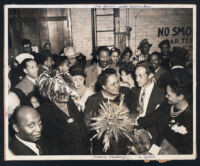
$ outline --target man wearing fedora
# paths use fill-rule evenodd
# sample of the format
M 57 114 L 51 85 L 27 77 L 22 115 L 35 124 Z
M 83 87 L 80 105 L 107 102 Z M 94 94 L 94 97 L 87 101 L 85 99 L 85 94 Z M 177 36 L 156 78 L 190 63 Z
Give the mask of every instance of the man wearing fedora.
M 69 47 L 65 47 L 64 50 L 64 56 L 66 56 L 68 58 L 69 62 L 69 67 L 70 67 L 76 64 L 77 62 L 77 55 L 78 57 L 80 53 L 76 53 L 75 48 L 71 46 L 67 46 Z
M 149 51 L 151 46 L 152 48 L 152 43 L 151 45 L 148 41 L 148 39 L 143 39 L 140 43 L 138 47 L 139 51 L 140 49 L 141 54 L 135 56 L 137 57 L 134 57 L 134 62 L 135 64 L 139 62 L 144 60 L 148 60 L 149 56 Z
M 161 65 L 165 70 L 169 70 L 170 69 L 172 64 L 171 63 L 171 59 L 170 61 L 171 56 L 170 47 L 170 43 L 168 39 L 161 41 L 158 46 L 160 48 L 161 52 L 162 60 Z

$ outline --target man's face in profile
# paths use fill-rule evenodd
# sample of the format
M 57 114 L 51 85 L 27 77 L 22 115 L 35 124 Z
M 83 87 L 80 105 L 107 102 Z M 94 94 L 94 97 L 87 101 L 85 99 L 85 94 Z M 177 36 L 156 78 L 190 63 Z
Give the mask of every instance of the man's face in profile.
M 23 107 L 21 111 L 18 113 L 17 120 L 17 125 L 16 123 L 14 129 L 16 132 L 18 137 L 22 139 L 23 140 L 30 142 L 35 142 L 39 140 L 41 135 L 42 125 L 41 121 L 40 116 L 36 110 L 30 107 Z

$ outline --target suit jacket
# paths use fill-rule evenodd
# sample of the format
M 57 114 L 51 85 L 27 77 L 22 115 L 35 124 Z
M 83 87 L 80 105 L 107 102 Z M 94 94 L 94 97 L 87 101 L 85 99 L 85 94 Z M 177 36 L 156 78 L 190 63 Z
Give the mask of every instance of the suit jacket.
M 28 79 L 29 78 L 25 76 L 24 79 L 17 84 L 16 87 L 17 88 L 23 91 L 26 96 L 31 92 L 34 91 L 35 84 L 34 86 L 33 82 L 32 82 Z
M 146 113 L 145 117 L 146 116 L 152 113 L 156 108 L 159 105 L 164 101 L 165 94 L 163 89 L 159 88 L 155 83 L 154 86 L 150 96 L 149 101 L 147 107 Z M 137 108 L 137 106 L 139 103 L 139 99 L 141 88 L 135 87 L 131 89 L 132 93 L 133 97 L 132 95 L 133 101 L 136 107 L 134 108 Z
M 98 78 L 98 75 L 97 64 L 94 64 L 90 66 L 85 68 L 86 77 L 85 82 L 86 80 L 86 86 L 90 87 L 91 86 L 95 84 Z
M 167 72 L 161 65 L 159 69 L 154 75 L 155 79 L 158 80 L 159 79 L 161 75 L 165 74 Z
M 27 146 L 25 145 L 17 139 L 14 137 L 13 137 L 9 143 L 9 147 L 12 152 L 16 155 L 37 155 L 34 151 Z

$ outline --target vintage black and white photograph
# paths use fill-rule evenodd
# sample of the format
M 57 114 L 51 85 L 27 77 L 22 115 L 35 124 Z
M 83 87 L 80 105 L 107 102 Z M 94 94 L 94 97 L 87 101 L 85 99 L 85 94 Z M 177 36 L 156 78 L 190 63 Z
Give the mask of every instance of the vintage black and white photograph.
M 4 12 L 4 53 L 4 76 L 5 88 L 4 93 L 5 115 L 4 132 L 5 160 L 142 160 L 146 159 L 153 160 L 174 160 L 195 159 L 197 154 L 196 149 L 196 6 L 191 4 L 175 4 L 171 5 L 163 4 L 120 4 L 98 4 L 88 5 L 4 5 Z

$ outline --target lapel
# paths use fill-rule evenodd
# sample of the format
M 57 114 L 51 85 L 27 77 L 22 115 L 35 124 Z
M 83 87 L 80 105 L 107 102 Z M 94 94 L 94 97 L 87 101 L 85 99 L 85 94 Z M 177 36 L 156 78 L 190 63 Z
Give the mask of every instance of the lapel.
M 93 82 L 97 80 L 98 76 L 97 64 L 94 64 L 94 66 L 91 71 L 92 80 Z

